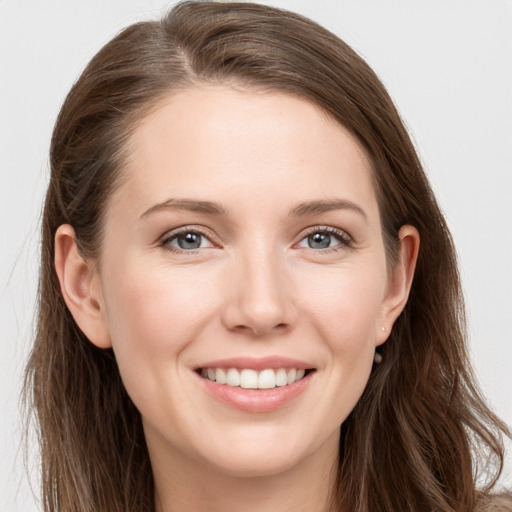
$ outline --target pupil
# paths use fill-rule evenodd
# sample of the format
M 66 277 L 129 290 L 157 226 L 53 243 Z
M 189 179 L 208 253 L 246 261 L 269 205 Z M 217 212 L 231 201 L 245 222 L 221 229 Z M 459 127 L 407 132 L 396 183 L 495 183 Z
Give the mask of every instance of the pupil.
M 326 233 L 315 233 L 309 236 L 309 244 L 311 248 L 320 249 L 329 248 L 331 241 L 331 236 Z
M 178 244 L 180 248 L 185 249 L 195 249 L 200 247 L 201 243 L 201 235 L 194 233 L 186 233 L 186 234 L 178 238 Z

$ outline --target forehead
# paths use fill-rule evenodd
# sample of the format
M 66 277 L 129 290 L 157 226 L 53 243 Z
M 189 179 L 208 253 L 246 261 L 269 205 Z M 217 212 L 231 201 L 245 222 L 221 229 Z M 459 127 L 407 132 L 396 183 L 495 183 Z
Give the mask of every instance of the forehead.
M 212 199 L 212 195 L 224 195 L 219 200 L 234 197 L 262 201 L 261 188 L 266 189 L 267 199 L 277 195 L 292 202 L 303 200 L 305 195 L 324 197 L 332 193 L 353 195 L 367 201 L 370 196 L 374 198 L 370 162 L 361 146 L 352 134 L 311 102 L 288 94 L 247 90 L 242 91 L 222 86 L 187 89 L 170 95 L 153 108 L 134 131 L 129 142 L 129 156 L 120 188 L 119 195 L 136 195 L 138 201 L 150 208 L 152 201 L 165 200 L 166 196 L 191 196 Z

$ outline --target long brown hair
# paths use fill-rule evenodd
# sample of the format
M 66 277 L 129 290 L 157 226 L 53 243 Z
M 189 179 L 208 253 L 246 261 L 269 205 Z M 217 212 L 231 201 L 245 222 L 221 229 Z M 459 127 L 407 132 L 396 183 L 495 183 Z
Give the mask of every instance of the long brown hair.
M 286 11 L 250 3 L 184 2 L 174 7 L 161 21 L 139 23 L 126 28 L 94 57 L 68 95 L 58 116 L 51 144 L 51 173 L 42 222 L 42 254 L 37 333 L 26 376 L 26 394 L 36 413 L 41 449 L 43 502 L 45 512 L 150 512 L 154 510 L 152 473 L 139 413 L 124 389 L 112 350 L 100 350 L 85 338 L 65 306 L 53 266 L 56 227 L 67 222 L 74 227 L 80 249 L 86 258 L 96 258 L 101 250 L 103 212 L 109 196 L 122 178 L 123 162 L 128 153 L 127 140 L 139 121 L 164 97 L 180 89 L 207 83 L 228 83 L 260 90 L 286 92 L 313 102 L 355 135 L 373 162 L 373 176 L 378 197 L 389 265 L 396 260 L 399 227 L 408 223 L 420 230 L 421 248 L 410 299 L 381 350 L 384 361 L 375 367 L 361 400 L 341 427 L 338 488 L 333 494 L 337 509 L 354 512 L 405 511 L 471 511 L 489 494 L 503 466 L 502 435 L 510 435 L 505 425 L 489 410 L 478 391 L 466 353 L 463 303 L 453 242 L 404 125 L 382 84 L 364 61 L 340 39 L 308 19 Z M 479 492 L 476 483 L 484 471 L 488 478 Z

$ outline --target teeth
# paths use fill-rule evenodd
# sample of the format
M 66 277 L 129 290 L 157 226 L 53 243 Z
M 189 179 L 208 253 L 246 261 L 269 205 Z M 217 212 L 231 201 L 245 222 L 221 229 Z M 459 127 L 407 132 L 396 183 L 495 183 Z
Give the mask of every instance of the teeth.
M 215 381 L 220 384 L 226 384 L 227 380 L 226 372 L 221 368 L 217 368 L 215 371 Z
M 258 389 L 270 389 L 276 387 L 276 376 L 274 371 L 270 369 L 261 371 L 258 377 Z
M 256 371 L 249 369 L 243 369 L 240 374 L 240 387 L 247 389 L 256 389 L 258 386 L 258 375 Z
M 226 384 L 233 387 L 237 387 L 240 386 L 241 382 L 241 377 L 239 371 L 233 368 L 229 368 L 227 372 Z
M 245 369 L 239 370 L 235 368 L 209 368 L 201 370 L 201 376 L 212 381 L 234 387 L 240 387 L 246 389 L 271 389 L 277 386 L 283 386 L 291 384 L 302 379 L 305 375 L 305 370 L 292 368 L 290 369 L 280 368 L 276 370 L 270 369 L 265 369 L 259 372 L 251 369 Z
M 294 382 L 295 382 L 296 374 L 296 369 L 289 369 L 287 373 L 287 383 L 290 384 Z
M 287 379 L 287 374 L 286 370 L 281 368 L 277 370 L 276 374 L 276 378 L 275 380 L 276 386 L 283 386 L 288 384 Z

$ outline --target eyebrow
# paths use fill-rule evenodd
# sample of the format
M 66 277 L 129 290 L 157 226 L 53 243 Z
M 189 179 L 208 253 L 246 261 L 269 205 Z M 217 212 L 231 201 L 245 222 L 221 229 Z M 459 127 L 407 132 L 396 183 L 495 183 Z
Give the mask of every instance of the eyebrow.
M 227 212 L 221 205 L 208 201 L 185 199 L 174 199 L 172 198 L 155 205 L 151 207 L 142 214 L 140 218 L 142 219 L 152 213 L 164 210 L 183 210 L 206 214 L 220 216 L 226 216 Z
M 359 206 L 351 201 L 343 199 L 329 199 L 327 200 L 317 200 L 301 203 L 294 208 L 291 212 L 291 215 L 300 217 L 310 215 L 314 215 L 336 210 L 350 210 L 362 216 L 365 221 L 368 222 L 368 217 L 363 209 Z
M 141 219 L 155 212 L 166 210 L 182 210 L 218 216 L 227 216 L 227 210 L 219 204 L 209 201 L 186 199 L 178 199 L 172 198 L 155 205 L 151 207 L 141 215 Z M 368 222 L 368 218 L 364 210 L 359 206 L 351 201 L 343 199 L 330 199 L 328 200 L 315 200 L 301 203 L 294 207 L 290 213 L 291 216 L 303 217 L 309 215 L 315 215 L 335 210 L 350 210 L 362 216 L 365 221 Z

